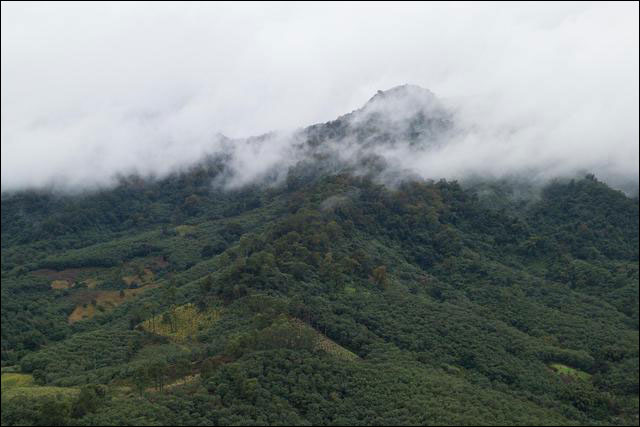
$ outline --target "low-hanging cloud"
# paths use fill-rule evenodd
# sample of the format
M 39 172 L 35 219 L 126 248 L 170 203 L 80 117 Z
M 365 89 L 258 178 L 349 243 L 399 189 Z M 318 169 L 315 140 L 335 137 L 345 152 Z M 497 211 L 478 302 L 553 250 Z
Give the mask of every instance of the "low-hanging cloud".
M 231 150 L 233 175 L 228 184 L 236 187 L 263 177 L 275 168 L 286 168 L 299 159 L 295 128 L 329 120 L 362 106 L 377 91 L 409 82 L 430 89 L 453 111 L 459 133 L 447 143 L 424 151 L 400 145 L 375 149 L 390 164 L 428 178 L 458 178 L 473 174 L 500 176 L 531 170 L 549 177 L 588 169 L 615 183 L 638 182 L 638 3 L 482 4 L 255 4 L 247 5 L 184 3 L 148 4 L 2 3 L 2 190 L 53 186 L 70 189 L 111 185 L 118 174 L 161 176 L 197 161 L 204 155 Z M 236 139 L 274 130 L 282 130 L 262 139 L 227 140 L 222 134 Z M 341 147 L 343 156 L 354 153 L 354 147 Z

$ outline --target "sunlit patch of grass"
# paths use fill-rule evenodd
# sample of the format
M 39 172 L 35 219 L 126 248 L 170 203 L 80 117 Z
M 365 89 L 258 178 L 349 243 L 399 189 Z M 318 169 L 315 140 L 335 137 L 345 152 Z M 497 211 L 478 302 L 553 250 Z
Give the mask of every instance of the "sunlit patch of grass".
M 322 350 L 339 358 L 345 360 L 355 360 L 359 359 L 358 355 L 343 347 L 338 344 L 322 334 L 318 334 L 317 347 Z
M 2 395 L 2 399 L 26 399 L 33 398 L 61 396 L 65 398 L 75 398 L 78 394 L 78 389 L 66 387 L 40 386 L 36 385 L 31 375 L 18 373 L 3 373 L 1 377 Z
M 181 237 L 183 237 L 188 236 L 194 234 L 196 227 L 191 225 L 180 225 L 175 227 L 175 230 L 177 234 Z
M 33 378 L 30 374 L 14 373 L 2 373 L 1 378 L 1 387 L 3 392 L 11 388 L 16 387 L 21 387 L 30 386 L 34 384 Z
M 552 370 L 558 374 L 585 381 L 590 381 L 591 375 L 586 372 L 558 363 L 548 365 Z
M 211 309 L 201 312 L 192 304 L 187 304 L 167 311 L 162 314 L 153 317 L 143 322 L 141 325 L 144 330 L 160 335 L 169 337 L 178 340 L 183 340 L 194 337 L 200 331 L 211 325 L 220 318 L 220 311 Z
M 165 385 L 163 388 L 164 391 L 170 389 L 195 383 L 200 377 L 200 374 L 195 374 L 191 375 L 188 375 L 184 377 L 180 378 L 175 381 Z M 158 391 L 158 389 L 154 387 L 149 387 L 145 391 L 153 393 Z
M 61 396 L 64 398 L 76 398 L 80 390 L 73 388 L 65 387 L 43 386 L 31 386 L 27 387 L 16 387 L 2 392 L 2 399 L 15 399 L 17 398 L 22 399 L 48 397 L 56 397 Z
M 61 289 L 68 289 L 72 287 L 72 283 L 71 285 L 67 280 L 53 280 L 51 283 L 51 288 L 60 290 Z

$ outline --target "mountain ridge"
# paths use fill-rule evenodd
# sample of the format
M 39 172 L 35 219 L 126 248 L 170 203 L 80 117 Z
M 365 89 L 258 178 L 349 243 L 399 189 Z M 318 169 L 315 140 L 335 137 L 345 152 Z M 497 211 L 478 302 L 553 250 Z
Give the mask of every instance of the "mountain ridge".
M 638 422 L 638 202 L 591 176 L 545 182 L 481 179 L 465 183 L 404 175 L 392 185 L 379 179 L 387 168 L 381 160 L 363 155 L 354 162 L 333 162 L 331 148 L 343 149 L 361 122 L 337 121 L 309 130 L 309 156 L 280 166 L 284 174 L 266 183 L 252 180 L 232 188 L 221 185 L 231 172 L 231 156 L 212 156 L 186 170 L 156 180 L 124 176 L 116 186 L 79 195 L 32 191 L 3 195 L 1 214 L 3 425 L 55 423 L 89 425 L 221 425 L 244 424 L 329 425 L 383 424 L 628 425 Z M 402 143 L 395 129 L 386 134 L 361 128 L 363 135 L 353 135 L 355 148 Z M 372 124 L 385 123 L 375 110 Z

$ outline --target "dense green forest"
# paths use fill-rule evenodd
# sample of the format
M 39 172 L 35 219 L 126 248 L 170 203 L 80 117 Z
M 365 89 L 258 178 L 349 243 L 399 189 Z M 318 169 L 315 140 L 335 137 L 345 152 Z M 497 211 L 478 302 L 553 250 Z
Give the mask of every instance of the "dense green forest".
M 210 159 L 189 170 L 158 181 L 124 177 L 115 189 L 66 196 L 44 191 L 26 191 L 2 196 L 2 425 L 327 425 L 415 424 L 428 425 L 629 425 L 638 423 L 638 202 L 592 177 L 551 182 L 526 199 L 513 197 L 518 185 L 504 180 L 464 185 L 454 181 L 410 181 L 387 187 L 366 175 L 301 173 L 295 167 L 282 185 L 253 185 L 235 191 L 211 188 L 211 180 L 224 169 L 218 159 Z

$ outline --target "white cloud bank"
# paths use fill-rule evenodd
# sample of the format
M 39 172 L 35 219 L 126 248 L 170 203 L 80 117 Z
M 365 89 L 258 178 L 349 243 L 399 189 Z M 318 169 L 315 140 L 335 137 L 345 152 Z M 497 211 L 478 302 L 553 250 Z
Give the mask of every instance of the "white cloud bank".
M 219 149 L 216 134 L 240 137 L 327 121 L 361 106 L 378 90 L 409 82 L 429 89 L 457 110 L 459 123 L 473 131 L 433 155 L 409 155 L 403 150 L 386 153 L 387 158 L 427 177 L 460 177 L 470 173 L 501 175 L 544 165 L 546 173 L 560 174 L 586 168 L 614 182 L 638 181 L 639 50 L 638 3 L 426 3 L 316 4 L 94 3 L 2 3 L 1 150 L 2 190 L 55 185 L 72 188 L 110 184 L 115 173 L 164 174 Z M 284 164 L 289 151 L 282 137 L 270 147 L 238 148 L 238 168 L 255 177 L 272 165 Z

